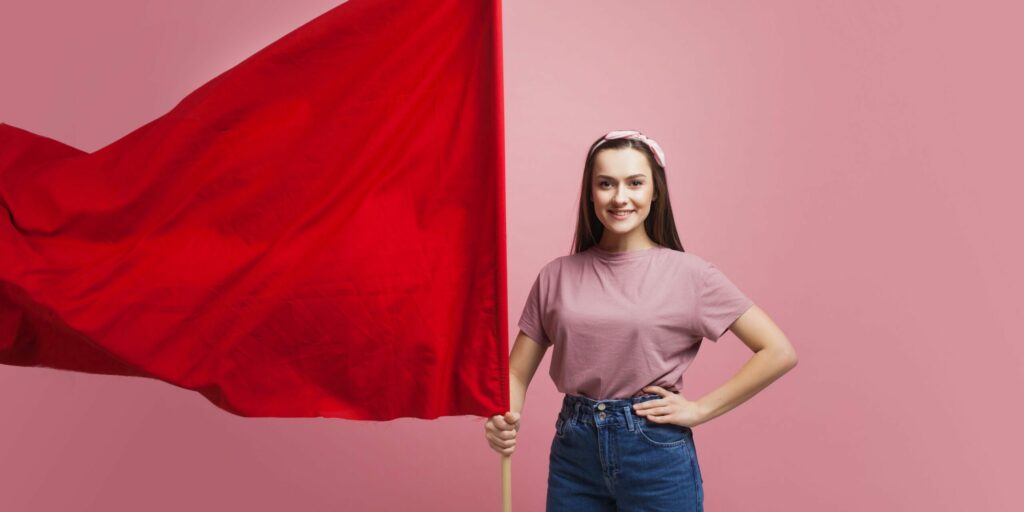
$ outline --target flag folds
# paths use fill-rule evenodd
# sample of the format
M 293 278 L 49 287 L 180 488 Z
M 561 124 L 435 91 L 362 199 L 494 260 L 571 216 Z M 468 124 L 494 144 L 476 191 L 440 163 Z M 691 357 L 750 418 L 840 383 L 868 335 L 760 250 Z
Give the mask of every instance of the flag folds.
M 469 414 L 487 416 L 508 411 L 504 182 L 499 0 L 350 0 L 300 27 L 192 92 L 169 112 L 91 154 L 8 125 L 0 125 L 0 363 L 155 378 L 201 393 L 220 408 L 242 416 L 331 417 L 368 420 Z

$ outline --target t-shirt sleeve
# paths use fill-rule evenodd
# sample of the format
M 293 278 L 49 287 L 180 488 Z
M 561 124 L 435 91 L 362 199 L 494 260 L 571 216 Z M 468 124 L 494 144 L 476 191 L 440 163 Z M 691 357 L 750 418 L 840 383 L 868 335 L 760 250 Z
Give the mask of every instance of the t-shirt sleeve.
M 544 301 L 541 279 L 541 274 L 539 273 L 532 286 L 518 323 L 519 328 L 528 336 L 542 346 L 547 347 L 551 345 L 551 342 L 547 336 L 543 326 L 543 307 Z
M 705 261 L 701 279 L 698 316 L 702 336 L 716 342 L 725 332 L 733 322 L 753 305 L 753 301 L 749 298 L 735 285 L 713 264 Z

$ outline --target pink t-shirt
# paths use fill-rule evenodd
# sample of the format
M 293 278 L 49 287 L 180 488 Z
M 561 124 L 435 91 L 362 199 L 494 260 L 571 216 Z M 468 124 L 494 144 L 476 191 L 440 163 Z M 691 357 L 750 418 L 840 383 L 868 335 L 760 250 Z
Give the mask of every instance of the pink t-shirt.
M 740 315 L 754 304 L 715 265 L 693 254 L 662 247 L 622 252 L 609 252 L 594 246 L 580 253 L 558 257 L 543 266 L 534 282 L 518 324 L 523 333 L 544 346 L 554 346 L 549 373 L 559 391 L 600 400 L 644 395 L 644 386 L 656 385 L 672 391 L 681 390 L 684 372 L 696 356 L 703 337 L 716 341 Z

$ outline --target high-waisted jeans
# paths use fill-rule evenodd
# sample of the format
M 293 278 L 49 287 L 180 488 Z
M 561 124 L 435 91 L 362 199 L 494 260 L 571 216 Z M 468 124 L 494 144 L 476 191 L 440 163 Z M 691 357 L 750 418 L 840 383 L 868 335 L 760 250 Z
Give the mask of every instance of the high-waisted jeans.
M 594 400 L 586 397 L 566 394 L 556 422 L 556 432 L 551 446 L 546 507 L 547 512 L 649 511 L 654 512 L 703 512 L 702 480 L 693 439 L 692 429 L 672 424 L 657 423 L 635 413 L 632 404 L 661 398 L 654 394 L 624 399 Z

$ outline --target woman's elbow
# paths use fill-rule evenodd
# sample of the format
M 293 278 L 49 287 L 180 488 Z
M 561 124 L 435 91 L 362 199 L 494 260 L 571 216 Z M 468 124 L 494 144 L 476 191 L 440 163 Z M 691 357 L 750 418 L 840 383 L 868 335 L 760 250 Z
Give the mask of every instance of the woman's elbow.
M 798 357 L 795 350 L 791 344 L 787 342 L 783 343 L 777 343 L 765 348 L 765 350 L 773 355 L 773 358 L 784 371 L 788 371 L 796 366 L 798 362 Z
M 782 351 L 781 359 L 783 360 L 787 372 L 792 369 L 798 364 L 798 357 L 795 350 L 791 347 Z

